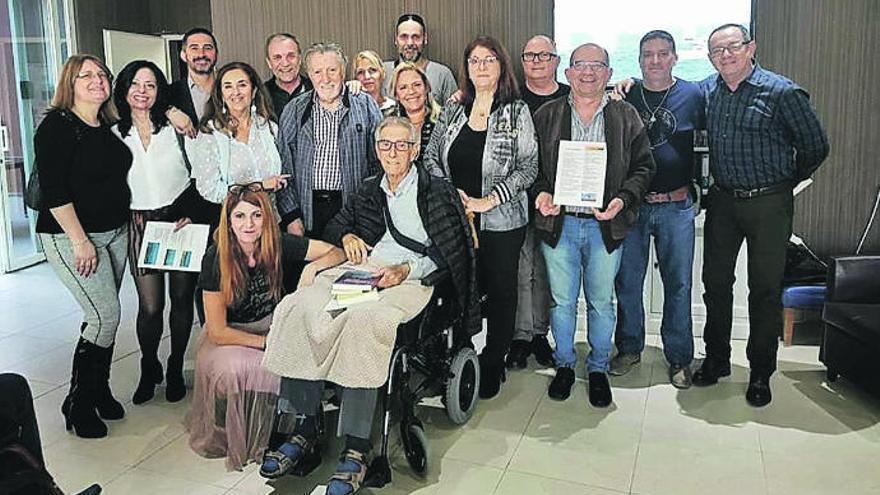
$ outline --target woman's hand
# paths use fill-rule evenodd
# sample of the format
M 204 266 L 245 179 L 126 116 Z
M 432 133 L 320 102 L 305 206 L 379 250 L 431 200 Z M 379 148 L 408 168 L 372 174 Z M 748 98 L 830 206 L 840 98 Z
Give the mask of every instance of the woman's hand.
M 84 277 L 88 277 L 96 272 L 98 264 L 97 254 L 95 247 L 87 237 L 79 241 L 71 241 L 75 258 L 76 269 L 79 274 Z
M 460 198 L 462 202 L 462 204 L 466 209 L 468 201 L 471 199 L 467 193 L 466 193 L 461 189 L 457 189 Z
M 317 275 L 318 270 L 317 265 L 313 263 L 309 263 L 303 268 L 297 288 L 298 289 L 311 286 L 314 282 Z
M 346 234 L 342 239 L 343 248 L 348 259 L 350 261 L 355 264 L 361 264 L 367 261 L 369 251 L 372 250 L 372 246 L 370 246 L 357 236 L 353 234 Z
M 197 131 L 188 115 L 178 109 L 172 107 L 166 112 L 166 116 L 177 133 L 193 138 L 197 135 Z
M 180 230 L 186 226 L 192 224 L 192 220 L 187 217 L 185 217 L 180 219 L 176 222 L 175 227 L 173 231 L 176 232 Z
M 380 268 L 377 274 L 382 276 L 381 277 L 377 285 L 381 288 L 387 288 L 396 286 L 406 280 L 410 272 L 410 267 L 408 263 L 400 263 L 402 264 L 393 265 Z
M 281 174 L 279 175 L 273 175 L 262 180 L 261 184 L 264 190 L 271 191 L 277 191 L 286 187 L 288 179 L 290 178 L 290 174 Z
M 492 193 L 482 198 L 469 198 L 464 205 L 467 212 L 482 213 L 487 212 L 499 204 L 499 203 L 494 193 Z
M 360 81 L 356 80 L 351 80 L 346 82 L 346 85 L 349 91 L 352 95 L 357 95 L 364 89 Z

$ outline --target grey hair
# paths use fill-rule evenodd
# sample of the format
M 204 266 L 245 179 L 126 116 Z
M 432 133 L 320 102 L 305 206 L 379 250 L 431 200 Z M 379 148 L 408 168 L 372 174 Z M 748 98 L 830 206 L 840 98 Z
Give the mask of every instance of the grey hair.
M 275 33 L 267 37 L 265 44 L 265 51 L 267 59 L 269 55 L 269 48 L 272 43 L 277 40 L 288 40 L 292 41 L 296 44 L 297 48 L 297 52 L 302 52 L 301 47 L 298 39 L 292 34 L 284 32 L 278 32 L 280 33 Z
M 385 129 L 391 127 L 401 127 L 406 128 L 409 134 L 409 140 L 414 143 L 420 143 L 420 136 L 416 128 L 408 118 L 399 116 L 391 116 L 383 119 L 377 126 L 375 132 L 375 141 L 379 141 L 381 137 L 381 132 Z
M 348 61 L 340 45 L 334 42 L 319 42 L 313 44 L 308 48 L 306 50 L 303 56 L 304 63 L 307 70 L 309 69 L 312 56 L 320 54 L 331 53 L 335 53 L 340 61 L 340 65 L 344 73 Z
M 727 23 L 716 28 L 710 33 L 707 39 L 707 46 L 711 49 L 710 41 L 713 36 L 718 32 L 730 28 L 735 28 L 739 30 L 742 34 L 744 43 L 748 43 L 752 41 L 751 35 L 748 29 L 741 24 L 731 23 Z
M 555 41 L 550 37 L 546 35 L 542 34 L 538 34 L 529 38 L 523 46 L 522 51 L 524 51 L 526 46 L 533 40 L 541 39 L 547 41 L 551 45 L 553 52 L 557 52 L 557 47 Z

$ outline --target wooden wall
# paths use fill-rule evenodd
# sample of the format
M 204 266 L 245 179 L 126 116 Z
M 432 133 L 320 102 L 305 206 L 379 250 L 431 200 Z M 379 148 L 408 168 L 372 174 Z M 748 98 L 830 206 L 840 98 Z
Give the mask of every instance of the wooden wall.
M 211 0 L 212 26 L 221 46 L 221 63 L 236 60 L 251 63 L 266 78 L 270 74 L 264 60 L 264 41 L 267 34 L 285 30 L 296 35 L 304 47 L 318 41 L 332 40 L 341 44 L 349 57 L 364 49 L 374 49 L 385 59 L 395 58 L 397 53 L 394 41 L 396 19 L 404 12 L 418 12 L 425 18 L 428 28 L 428 57 L 448 65 L 457 76 L 464 46 L 478 34 L 490 34 L 506 44 L 513 57 L 529 37 L 537 33 L 552 34 L 553 8 L 552 0 L 310 0 L 291 2 L 287 0 Z
M 852 253 L 867 222 L 880 182 L 880 155 L 876 152 L 880 133 L 880 96 L 875 85 L 880 78 L 880 65 L 877 61 L 877 50 L 880 45 L 880 3 L 876 0 L 758 0 L 756 16 L 757 57 L 764 67 L 788 76 L 809 92 L 827 131 L 831 145 L 831 155 L 814 176 L 815 183 L 797 198 L 794 229 L 818 254 L 827 255 Z M 862 253 L 880 253 L 880 223 L 876 223 Z

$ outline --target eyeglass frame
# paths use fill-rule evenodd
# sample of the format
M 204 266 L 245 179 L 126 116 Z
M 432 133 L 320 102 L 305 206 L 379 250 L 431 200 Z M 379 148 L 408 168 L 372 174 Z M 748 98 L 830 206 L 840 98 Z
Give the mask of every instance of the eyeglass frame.
M 745 48 L 755 40 L 743 41 L 735 41 L 723 46 L 718 46 L 709 50 L 708 54 L 709 58 L 717 58 L 723 55 L 725 51 L 731 54 L 731 55 L 740 53 Z
M 583 72 L 588 70 L 594 73 L 605 70 L 610 68 L 608 64 L 604 62 L 600 61 L 592 61 L 578 60 L 571 63 L 569 67 L 570 68 L 578 72 Z
M 490 55 L 484 58 L 481 58 L 473 56 L 467 58 L 467 62 L 469 66 L 478 67 L 482 67 L 491 66 L 495 64 L 500 62 L 499 57 L 492 55 Z
M 523 52 L 520 57 L 523 62 L 529 62 L 534 63 L 537 61 L 545 62 L 549 62 L 555 58 L 559 57 L 558 53 L 550 52 L 543 51 L 541 52 Z
M 412 150 L 417 143 L 413 141 L 404 140 L 394 141 L 387 139 L 376 140 L 376 145 L 379 150 L 384 152 L 388 152 L 393 149 L 397 152 L 404 153 Z M 383 150 L 382 143 L 389 143 L 388 148 Z M 398 144 L 406 144 L 405 149 L 400 149 Z

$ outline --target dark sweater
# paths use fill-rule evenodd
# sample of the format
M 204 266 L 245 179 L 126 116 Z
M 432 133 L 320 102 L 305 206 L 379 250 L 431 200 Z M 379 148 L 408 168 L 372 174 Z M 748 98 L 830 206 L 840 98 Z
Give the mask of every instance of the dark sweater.
M 38 216 L 36 232 L 57 234 L 63 232 L 49 209 L 72 203 L 80 223 L 86 232 L 104 232 L 114 230 L 129 221 L 130 190 L 127 183 L 127 175 L 132 163 L 132 155 L 129 149 L 111 130 L 109 125 L 105 123 L 96 128 L 90 127 L 71 112 L 54 110 L 48 113 L 36 131 L 34 141 L 43 209 Z
M 476 260 L 471 230 L 457 192 L 447 180 L 432 176 L 423 169 L 418 167 L 418 181 L 417 204 L 419 214 L 432 246 L 436 247 L 437 259 L 433 259 L 438 266 L 448 268 L 459 307 L 463 309 L 464 326 L 469 336 L 481 331 L 480 309 L 476 278 Z M 380 185 L 383 173 L 367 178 L 348 204 L 330 221 L 324 232 L 324 239 L 340 247 L 343 235 L 353 233 L 373 247 L 387 231 L 382 212 L 383 198 L 385 194 Z

